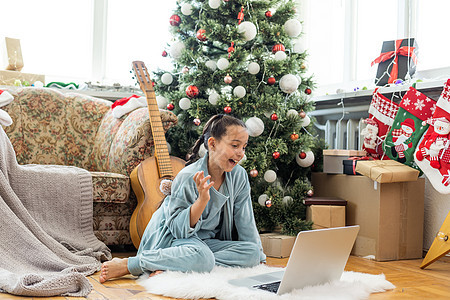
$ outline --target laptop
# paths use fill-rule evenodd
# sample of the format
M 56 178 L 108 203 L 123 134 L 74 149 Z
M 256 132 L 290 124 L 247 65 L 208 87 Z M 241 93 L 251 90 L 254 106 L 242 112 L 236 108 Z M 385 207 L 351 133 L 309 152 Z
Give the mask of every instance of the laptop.
M 283 271 L 272 272 L 255 276 L 230 280 L 229 283 L 236 286 L 261 289 L 273 292 L 279 295 L 290 292 L 294 289 L 300 289 L 304 287 L 321 284 L 340 279 L 359 231 L 359 225 L 343 227 L 321 229 L 306 231 L 302 231 L 298 233 L 286 267 Z

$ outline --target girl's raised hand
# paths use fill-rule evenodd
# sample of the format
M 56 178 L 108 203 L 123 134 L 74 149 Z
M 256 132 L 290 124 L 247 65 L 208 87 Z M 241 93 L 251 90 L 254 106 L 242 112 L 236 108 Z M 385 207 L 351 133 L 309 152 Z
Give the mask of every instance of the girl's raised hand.
M 215 184 L 212 180 L 208 185 L 207 181 L 212 177 L 209 175 L 205 177 L 203 171 L 200 171 L 195 174 L 193 178 L 198 190 L 199 194 L 199 200 L 207 202 L 210 200 L 210 196 L 209 192 L 210 188 Z

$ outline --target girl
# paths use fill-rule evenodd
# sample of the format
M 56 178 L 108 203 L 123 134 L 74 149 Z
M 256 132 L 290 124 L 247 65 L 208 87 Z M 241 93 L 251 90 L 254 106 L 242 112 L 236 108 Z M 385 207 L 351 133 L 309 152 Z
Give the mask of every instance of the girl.
M 246 171 L 237 163 L 243 158 L 249 137 L 245 124 L 240 120 L 228 115 L 215 115 L 206 123 L 202 135 L 197 141 L 192 149 L 192 155 L 187 167 L 180 171 L 172 183 L 171 195 L 166 198 L 160 208 L 155 212 L 145 230 L 136 256 L 122 259 L 115 258 L 101 266 L 100 282 L 127 274 L 140 275 L 145 272 L 153 275 L 165 270 L 179 271 L 210 272 L 215 265 L 228 266 L 251 267 L 265 261 L 266 257 L 262 250 L 261 243 L 255 223 L 250 194 L 250 187 Z M 193 163 L 197 156 L 202 143 L 208 151 L 204 157 Z

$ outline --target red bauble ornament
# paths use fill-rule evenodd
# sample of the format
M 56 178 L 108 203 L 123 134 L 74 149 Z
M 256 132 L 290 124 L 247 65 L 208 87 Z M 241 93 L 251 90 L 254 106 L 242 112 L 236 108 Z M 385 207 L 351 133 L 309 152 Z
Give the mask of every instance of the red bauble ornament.
M 275 151 L 275 153 L 274 151 L 272 155 L 274 159 L 278 159 L 280 157 L 280 153 L 277 151 Z
M 186 88 L 186 95 L 190 98 L 195 98 L 199 93 L 199 92 L 198 88 L 194 85 L 191 85 Z
M 299 155 L 300 160 L 301 159 L 305 159 L 306 157 L 306 153 L 305 152 L 301 152 Z
M 197 126 L 199 126 L 201 124 L 201 120 L 199 118 L 195 118 L 193 121 L 193 123 Z
M 164 57 L 167 57 L 168 53 L 164 50 L 162 53 L 163 58 Z
M 265 201 L 265 206 L 269 208 L 272 206 L 272 201 L 269 199 Z
M 306 117 L 306 113 L 303 111 L 302 110 L 299 114 L 299 115 L 301 118 L 305 118 Z
M 272 17 L 272 12 L 269 10 L 265 12 L 265 16 L 268 18 Z
M 285 48 L 283 44 L 279 43 L 280 44 L 275 44 L 272 49 L 272 52 L 275 53 L 279 51 L 285 51 Z
M 250 176 L 253 177 L 257 177 L 258 175 L 258 171 L 256 169 L 252 169 L 251 171 L 250 169 Z
M 224 111 L 226 114 L 230 114 L 232 110 L 233 109 L 229 106 L 225 106 L 227 107 L 224 107 Z
M 169 103 L 167 106 L 167 109 L 171 111 L 174 109 L 174 104 L 173 103 Z
M 181 22 L 181 18 L 177 15 L 175 14 L 170 17 L 170 25 L 175 26 L 179 26 Z
M 309 95 L 310 95 L 312 91 L 311 90 L 310 88 L 306 88 L 305 91 L 306 94 Z
M 235 51 L 235 50 L 234 46 L 230 46 L 227 51 L 229 52 L 227 53 L 231 53 Z
M 230 84 L 232 81 L 232 77 L 228 74 L 224 77 L 224 81 L 226 84 Z
M 272 76 L 268 78 L 267 83 L 270 85 L 274 85 L 276 83 L 276 79 Z
M 205 36 L 206 30 L 204 29 L 199 29 L 197 32 L 196 36 L 198 40 L 202 41 L 206 41 L 207 39 L 206 34 Z
M 272 121 L 277 121 L 278 119 L 278 117 L 276 113 L 273 113 L 270 118 L 271 118 Z
M 297 133 L 293 133 L 290 135 L 290 139 L 293 141 L 297 140 L 299 137 L 299 135 Z

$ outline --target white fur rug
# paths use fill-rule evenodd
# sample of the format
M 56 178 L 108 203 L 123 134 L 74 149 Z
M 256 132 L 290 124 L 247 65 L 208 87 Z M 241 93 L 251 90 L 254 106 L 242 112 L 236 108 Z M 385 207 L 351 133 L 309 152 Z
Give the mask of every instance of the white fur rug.
M 340 281 L 332 282 L 328 284 L 308 287 L 278 296 L 272 293 L 260 290 L 253 290 L 243 287 L 236 287 L 229 284 L 227 280 L 261 274 L 262 273 L 282 270 L 282 268 L 269 267 L 265 265 L 260 265 L 253 268 L 228 268 L 216 266 L 210 273 L 187 273 L 167 271 L 150 278 L 146 275 L 141 277 L 138 282 L 143 286 L 151 293 L 176 298 L 194 299 L 205 298 L 214 298 L 224 300 L 234 300 L 238 299 L 253 300 L 266 300 L 277 299 L 281 300 L 300 299 L 341 299 L 346 300 L 367 299 L 371 293 L 385 291 L 396 287 L 385 279 L 385 274 L 375 275 L 353 272 L 344 272 Z

